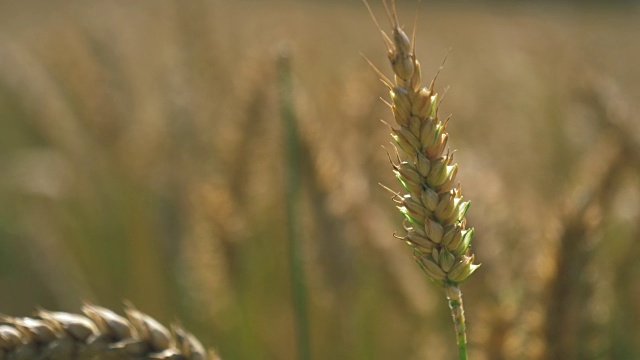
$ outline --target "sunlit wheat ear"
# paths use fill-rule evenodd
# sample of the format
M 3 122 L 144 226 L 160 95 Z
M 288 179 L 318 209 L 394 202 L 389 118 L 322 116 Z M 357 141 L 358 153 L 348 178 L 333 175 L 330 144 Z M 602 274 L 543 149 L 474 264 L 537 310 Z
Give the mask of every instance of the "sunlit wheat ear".
M 391 128 L 392 137 L 401 155 L 396 162 L 392 163 L 393 171 L 405 190 L 396 200 L 399 209 L 406 219 L 405 225 L 406 235 L 402 237 L 413 249 L 416 260 L 428 276 L 441 287 L 450 284 L 456 285 L 466 281 L 479 265 L 473 264 L 474 257 L 469 250 L 474 229 L 466 229 L 465 213 L 469 207 L 469 201 L 463 201 L 461 188 L 455 179 L 459 167 L 453 160 L 454 156 L 447 146 L 449 135 L 446 131 L 447 120 L 441 121 L 439 117 L 439 95 L 434 91 L 435 77 L 427 87 L 421 85 L 421 67 L 414 53 L 415 41 L 410 39 L 399 25 L 393 0 L 390 7 L 383 1 L 392 29 L 391 37 L 380 29 L 388 50 L 387 54 L 394 74 L 393 81 L 383 78 L 390 89 L 391 102 L 390 106 L 397 126 Z
M 379 69 L 372 65 L 390 91 L 391 102 L 390 106 L 396 125 L 391 127 L 391 135 L 397 148 L 397 161 L 392 163 L 393 171 L 405 191 L 394 196 L 398 208 L 405 218 L 404 228 L 407 233 L 401 237 L 413 250 L 415 259 L 431 281 L 445 288 L 456 330 L 460 359 L 466 359 L 466 338 L 461 293 L 458 285 L 466 281 L 480 266 L 473 263 L 474 257 L 469 250 L 474 229 L 466 229 L 465 215 L 470 203 L 463 200 L 460 184 L 456 185 L 458 166 L 453 160 L 453 152 L 446 147 L 449 135 L 446 131 L 448 119 L 441 121 L 439 117 L 439 98 L 434 89 L 436 77 L 431 81 L 428 87 L 421 84 L 421 67 L 415 56 L 415 25 L 412 40 L 408 37 L 399 24 L 394 0 L 389 5 L 386 0 L 382 1 L 392 31 L 390 37 L 380 26 L 367 2 L 363 0 L 382 36 L 387 48 L 387 53 L 394 75 L 392 80 L 385 77 Z
M 207 354 L 200 342 L 192 335 L 179 326 L 174 326 L 169 330 L 151 317 L 129 306 L 126 310 L 127 318 L 120 316 L 108 309 L 88 304 L 82 308 L 84 315 L 50 311 L 39 309 L 33 317 L 18 318 L 6 316 L 1 316 L 0 321 L 6 325 L 0 325 L 0 360 L 10 360 L 55 359 L 60 360 L 83 359 L 154 359 L 158 360 L 179 359 L 190 360 L 219 359 L 214 353 Z

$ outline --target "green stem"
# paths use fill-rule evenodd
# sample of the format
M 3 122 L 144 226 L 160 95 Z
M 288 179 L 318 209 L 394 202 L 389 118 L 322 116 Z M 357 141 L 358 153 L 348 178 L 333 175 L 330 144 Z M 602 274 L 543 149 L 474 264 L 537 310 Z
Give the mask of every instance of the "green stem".
M 454 324 L 456 334 L 458 351 L 460 360 L 467 360 L 467 347 L 466 330 L 464 312 L 462 297 L 462 293 L 457 285 L 447 285 L 445 289 Z
M 291 278 L 292 296 L 298 357 L 299 360 L 307 360 L 311 358 L 308 314 L 307 305 L 307 291 L 305 281 L 302 245 L 300 241 L 299 207 L 298 203 L 300 196 L 300 162 L 299 157 L 300 147 L 295 115 L 293 108 L 293 94 L 291 74 L 290 56 L 287 49 L 283 49 L 279 57 L 278 67 L 280 98 L 280 110 L 283 123 L 285 142 L 285 182 L 286 208 L 288 227 L 289 263 Z

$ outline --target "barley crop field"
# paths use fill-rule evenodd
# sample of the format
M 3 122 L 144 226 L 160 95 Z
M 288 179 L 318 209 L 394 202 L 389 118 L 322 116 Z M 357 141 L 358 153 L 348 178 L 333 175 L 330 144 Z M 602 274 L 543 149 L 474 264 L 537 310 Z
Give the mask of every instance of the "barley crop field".
M 455 359 L 456 341 L 443 289 L 427 281 L 406 243 L 393 237 L 403 229 L 402 219 L 382 184 L 399 191 L 385 148 L 394 156 L 387 124 L 393 122 L 387 90 L 361 54 L 391 77 L 384 44 L 362 1 L 140 0 L 136 1 L 0 1 L 0 314 L 31 317 L 38 308 L 76 313 L 88 302 L 123 313 L 125 300 L 164 324 L 178 321 L 205 345 L 227 360 L 299 359 L 300 318 L 291 277 L 304 279 L 309 350 L 311 359 Z M 463 288 L 470 359 L 640 359 L 640 4 L 630 2 L 620 5 L 542 2 L 424 2 L 417 18 L 416 53 L 427 85 L 447 56 L 435 87 L 443 97 L 440 117 L 448 116 L 449 145 L 459 166 L 457 180 L 471 204 L 465 220 L 475 231 L 472 250 L 481 266 Z M 413 26 L 416 1 L 398 1 L 398 13 L 407 33 Z M 290 265 L 292 232 L 299 247 L 299 267 Z M 387 22 L 379 2 L 370 1 L 384 28 Z M 283 78 L 290 80 L 290 90 L 283 90 Z M 292 134 L 297 147 L 287 147 Z

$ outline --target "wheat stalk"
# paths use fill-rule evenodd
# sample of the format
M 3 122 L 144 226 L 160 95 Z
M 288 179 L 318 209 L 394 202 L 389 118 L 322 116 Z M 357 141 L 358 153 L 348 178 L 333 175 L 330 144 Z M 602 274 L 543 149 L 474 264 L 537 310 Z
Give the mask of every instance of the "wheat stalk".
M 293 104 L 293 89 L 291 65 L 291 54 L 285 46 L 281 51 L 278 58 L 278 80 L 280 100 L 280 108 L 285 140 L 285 159 L 286 167 L 285 171 L 287 231 L 292 298 L 295 326 L 298 360 L 306 360 L 311 358 L 307 296 L 307 290 L 303 257 L 303 251 L 300 233 L 300 192 L 301 188 L 300 169 L 300 151 L 301 147 L 296 117 Z
M 219 360 L 218 356 L 212 352 L 208 354 L 198 340 L 179 326 L 174 325 L 170 331 L 154 319 L 130 306 L 125 309 L 127 319 L 108 309 L 86 303 L 82 309 L 84 315 L 50 311 L 39 309 L 33 317 L 18 318 L 7 316 L 0 317 L 0 341 L 0 360 L 30 360 L 41 359 L 64 360 L 81 359 L 94 360 L 109 359 L 202 360 L 206 359 Z
M 431 280 L 445 289 L 455 326 L 460 359 L 467 359 L 465 323 L 460 284 L 466 281 L 479 266 L 474 264 L 474 255 L 468 253 L 474 229 L 466 229 L 465 215 L 470 203 L 463 200 L 460 186 L 454 186 L 459 165 L 453 162 L 453 153 L 447 148 L 448 134 L 446 130 L 448 119 L 441 121 L 438 115 L 439 100 L 434 88 L 436 77 L 427 88 L 421 85 L 421 67 L 415 56 L 415 25 L 412 40 L 408 37 L 399 24 L 394 0 L 389 5 L 383 0 L 386 14 L 392 28 L 391 36 L 387 35 L 379 24 L 367 2 L 363 0 L 368 9 L 386 44 L 388 57 L 394 73 L 394 81 L 390 80 L 370 62 L 390 91 L 391 99 L 390 105 L 397 127 L 390 127 L 396 146 L 397 162 L 391 161 L 395 175 L 406 190 L 404 194 L 394 193 L 394 198 L 400 211 L 406 218 L 404 225 L 406 236 L 399 237 L 412 247 L 416 261 Z

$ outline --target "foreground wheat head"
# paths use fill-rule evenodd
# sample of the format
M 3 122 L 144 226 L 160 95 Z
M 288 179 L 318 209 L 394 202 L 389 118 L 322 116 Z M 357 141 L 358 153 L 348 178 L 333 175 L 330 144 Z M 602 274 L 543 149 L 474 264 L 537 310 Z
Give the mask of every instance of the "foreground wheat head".
M 453 160 L 453 153 L 447 148 L 448 134 L 446 130 L 448 119 L 440 121 L 438 95 L 434 90 L 435 77 L 427 88 L 422 86 L 420 64 L 415 56 L 415 27 L 411 41 L 399 25 L 394 0 L 390 5 L 383 1 L 392 30 L 390 37 L 381 28 L 366 1 L 366 5 L 383 36 L 394 75 L 393 82 L 378 71 L 390 91 L 391 101 L 390 105 L 397 127 L 391 127 L 392 136 L 397 146 L 397 162 L 391 161 L 395 175 L 406 190 L 404 194 L 396 193 L 394 197 L 400 211 L 406 219 L 404 225 L 407 235 L 400 237 L 412 247 L 416 261 L 431 280 L 446 290 L 458 336 L 458 343 L 463 342 L 466 359 L 466 339 L 461 294 L 458 285 L 466 281 L 480 265 L 473 264 L 474 258 L 469 249 L 474 229 L 466 229 L 465 213 L 469 207 L 469 201 L 463 201 L 460 185 L 455 182 L 458 166 Z
M 108 309 L 88 304 L 83 307 L 84 315 L 38 310 L 35 317 L 18 318 L 3 316 L 0 321 L 6 325 L 0 325 L 0 360 L 14 360 L 53 359 L 57 360 L 88 359 L 96 360 L 107 359 L 161 359 L 190 360 L 219 359 L 214 353 L 208 354 L 198 340 L 179 326 L 173 326 L 171 331 L 149 316 L 131 307 L 126 308 L 127 319 Z
M 469 207 L 469 201 L 463 201 L 461 189 L 454 183 L 459 166 L 453 162 L 453 154 L 447 147 L 448 135 L 446 128 L 448 120 L 440 121 L 438 111 L 438 95 L 434 90 L 435 79 L 426 87 L 422 87 L 420 65 L 414 54 L 415 40 L 411 41 L 398 24 L 394 5 L 388 10 L 393 29 L 391 38 L 383 33 L 388 49 L 388 56 L 394 72 L 394 82 L 383 78 L 390 90 L 392 111 L 398 127 L 392 127 L 392 137 L 402 153 L 397 155 L 397 164 L 392 161 L 393 171 L 407 193 L 394 196 L 400 211 L 405 217 L 406 237 L 402 237 L 414 250 L 415 259 L 432 281 L 443 287 L 463 283 L 480 266 L 473 264 L 474 256 L 468 253 L 474 229 L 466 229 L 465 213 Z

